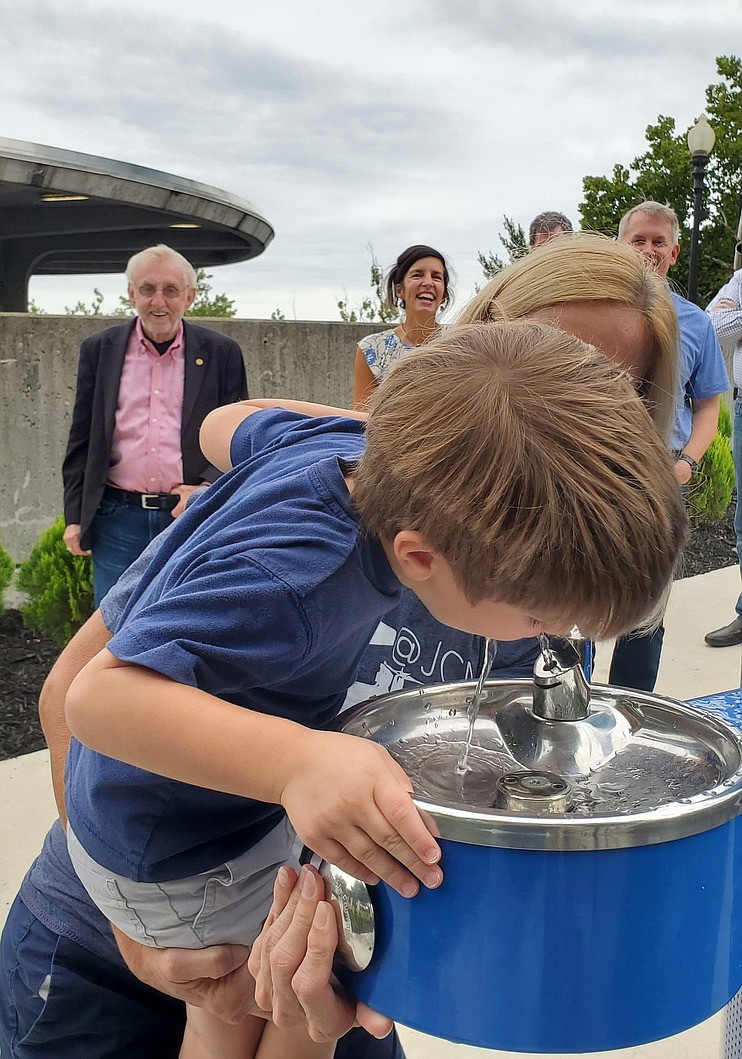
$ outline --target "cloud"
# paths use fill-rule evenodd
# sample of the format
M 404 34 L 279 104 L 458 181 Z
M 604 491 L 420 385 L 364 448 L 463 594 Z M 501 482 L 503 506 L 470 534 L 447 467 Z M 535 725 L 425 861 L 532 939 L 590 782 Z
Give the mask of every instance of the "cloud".
M 693 0 L 464 0 L 456 6 L 448 0 L 379 0 L 360 13 L 333 0 L 272 0 L 271 4 L 244 4 L 244 0 L 184 0 L 162 11 L 147 0 L 76 0 L 25 0 L 4 23 L 4 63 L 0 69 L 4 135 L 144 165 L 207 183 L 248 199 L 276 227 L 276 239 L 262 258 L 224 270 L 235 290 L 215 277 L 215 287 L 235 296 L 248 289 L 253 305 L 261 286 L 283 305 L 306 317 L 321 297 L 332 310 L 334 296 L 368 290 L 369 241 L 382 265 L 388 265 L 405 245 L 422 240 L 448 253 L 460 275 L 460 302 L 479 273 L 476 250 L 496 249 L 503 213 L 526 225 L 541 208 L 561 209 L 576 220 L 582 177 L 588 173 L 607 173 L 615 161 L 628 162 L 644 149 L 644 128 L 662 112 L 688 124 L 703 108 L 705 86 L 715 79 L 714 59 L 742 36 L 740 0 L 711 0 L 700 19 Z M 87 297 L 93 284 L 83 277 L 80 297 Z
M 682 62 L 707 62 L 708 50 L 720 48 L 720 29 L 725 34 L 722 43 L 732 40 L 733 26 L 742 27 L 742 15 L 735 1 L 719 0 L 705 7 L 700 19 L 696 0 L 657 0 L 649 6 L 644 0 L 582 0 L 522 0 L 517 4 L 478 0 L 468 0 L 466 7 L 454 7 L 446 0 L 430 0 L 436 34 L 446 25 L 452 47 L 465 43 L 472 47 L 512 51 L 527 62 L 538 56 L 557 63 L 575 60 L 627 65 L 651 58 L 657 60 L 660 51 Z
M 125 160 L 155 159 L 145 163 L 188 176 L 218 167 L 219 171 L 274 181 L 289 180 L 300 189 L 318 173 L 332 178 L 342 197 L 344 184 L 372 188 L 382 175 L 390 178 L 405 171 L 409 163 L 411 130 L 423 131 L 431 150 L 442 149 L 456 130 L 443 126 L 437 109 L 422 102 L 380 100 L 372 94 L 365 73 L 338 69 L 318 59 L 303 59 L 280 47 L 251 39 L 246 31 L 203 22 L 184 23 L 160 46 L 155 32 L 145 36 L 142 17 L 126 11 L 88 6 L 76 10 L 51 2 L 31 4 L 13 24 L 10 54 L 26 45 L 40 21 L 46 29 L 35 50 L 34 77 L 6 78 L 6 101 L 38 112 L 73 136 L 76 149 L 91 150 L 90 143 L 104 143 L 107 153 L 117 144 L 130 144 Z M 64 135 L 53 145 L 68 147 Z

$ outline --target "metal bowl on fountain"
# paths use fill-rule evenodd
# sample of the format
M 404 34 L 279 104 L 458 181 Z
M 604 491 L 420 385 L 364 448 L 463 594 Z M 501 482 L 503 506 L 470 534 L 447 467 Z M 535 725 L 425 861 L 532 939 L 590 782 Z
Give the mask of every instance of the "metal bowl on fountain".
M 347 959 L 340 975 L 356 996 L 385 1014 L 423 1032 L 480 1047 L 546 1053 L 598 1051 L 657 1041 L 699 1023 L 724 1006 L 742 986 L 742 833 L 738 833 L 742 791 L 742 733 L 729 723 L 671 699 L 604 686 L 589 686 L 559 643 L 555 656 L 537 661 L 533 681 L 486 681 L 464 775 L 456 773 L 468 732 L 467 709 L 476 685 L 460 683 L 401 691 L 362 704 L 340 718 L 342 731 L 382 743 L 411 777 L 416 805 L 442 846 L 443 885 L 406 900 L 382 883 L 370 890 L 324 866 L 346 912 L 339 916 Z

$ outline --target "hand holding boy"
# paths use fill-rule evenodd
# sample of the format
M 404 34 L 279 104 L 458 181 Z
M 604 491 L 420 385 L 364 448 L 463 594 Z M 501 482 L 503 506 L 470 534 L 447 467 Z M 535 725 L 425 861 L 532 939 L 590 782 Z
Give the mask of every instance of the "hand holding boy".
M 254 983 L 247 964 L 248 946 L 233 944 L 217 945 L 202 949 L 158 948 L 143 945 L 130 939 L 112 924 L 112 929 L 120 952 L 130 970 L 139 980 L 165 994 L 197 1007 L 202 1007 L 229 1024 L 238 1024 L 251 1014 L 263 1014 L 257 1007 L 254 996 Z
M 280 801 L 298 835 L 313 851 L 343 870 L 372 885 L 382 879 L 405 897 L 413 897 L 419 889 L 418 880 L 430 888 L 438 887 L 443 877 L 438 862 L 441 852 L 412 800 L 410 780 L 386 749 L 374 742 L 339 733 L 319 732 L 306 729 L 292 747 L 292 751 L 284 760 L 287 777 L 280 793 Z
M 324 900 L 325 893 L 322 881 L 314 869 L 306 865 L 298 879 L 290 868 L 281 868 L 274 889 L 274 900 L 262 931 L 251 950 L 248 965 L 255 980 L 255 1000 L 277 1026 L 286 1027 L 305 1024 L 311 1039 L 320 1042 L 335 1040 L 357 1024 L 377 1039 L 387 1036 L 393 1025 L 391 1021 L 354 999 L 332 976 L 332 966 L 338 942 L 337 921 L 330 904 Z

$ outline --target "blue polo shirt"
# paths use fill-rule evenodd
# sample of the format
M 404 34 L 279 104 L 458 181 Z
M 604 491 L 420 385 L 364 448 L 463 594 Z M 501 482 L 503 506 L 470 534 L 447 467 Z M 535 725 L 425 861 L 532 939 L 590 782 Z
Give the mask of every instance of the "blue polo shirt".
M 670 448 L 675 451 L 681 451 L 690 438 L 692 426 L 692 400 L 716 396 L 729 390 L 729 381 L 723 355 L 711 321 L 705 311 L 674 292 L 673 299 L 679 324 L 680 344 L 679 380 L 674 423 Z
M 238 705 L 320 728 L 334 718 L 355 678 L 358 663 L 381 617 L 396 605 L 402 590 L 380 545 L 360 528 L 344 479 L 344 461 L 357 461 L 364 449 L 363 424 L 343 418 L 310 419 L 282 410 L 254 412 L 237 431 L 231 452 L 235 466 L 182 515 L 154 557 L 145 578 L 134 592 L 108 649 L 121 660 L 141 665 Z M 73 740 L 68 760 L 67 793 L 70 825 L 91 856 L 108 869 L 138 881 L 164 881 L 205 871 L 246 851 L 282 818 L 280 807 L 192 786 L 157 776 L 99 754 Z

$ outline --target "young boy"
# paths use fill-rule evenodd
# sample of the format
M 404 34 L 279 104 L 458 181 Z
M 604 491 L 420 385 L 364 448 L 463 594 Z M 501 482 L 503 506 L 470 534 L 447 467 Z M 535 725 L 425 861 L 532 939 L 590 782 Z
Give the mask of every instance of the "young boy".
M 565 632 L 576 622 L 587 636 L 610 636 L 633 627 L 662 599 L 683 540 L 685 519 L 669 456 L 631 384 L 600 352 L 565 333 L 531 323 L 459 327 L 401 361 L 377 391 L 367 425 L 338 415 L 315 419 L 255 402 L 216 411 L 203 432 L 205 454 L 217 464 L 220 434 L 230 435 L 232 470 L 186 512 L 164 542 L 112 641 L 73 683 L 66 705 L 73 735 L 67 778 L 70 853 L 93 899 L 126 934 L 151 944 L 197 947 L 225 940 L 251 943 L 261 927 L 276 869 L 289 855 L 294 833 L 317 853 L 370 884 L 382 879 L 406 896 L 441 883 L 440 850 L 411 801 L 409 780 L 384 749 L 371 742 L 324 730 L 336 715 L 373 629 L 407 585 L 442 623 L 476 634 L 508 640 L 543 630 Z M 186 1034 L 183 1055 L 242 1056 L 257 1045 L 258 1028 L 216 1026 L 197 1010 Z M 318 1055 L 309 1042 L 280 1043 L 283 1032 L 269 1026 L 257 1055 Z

